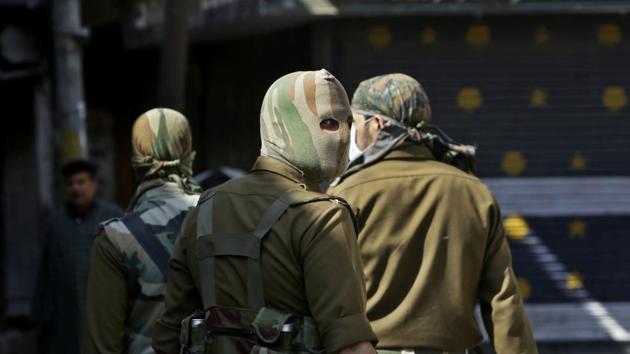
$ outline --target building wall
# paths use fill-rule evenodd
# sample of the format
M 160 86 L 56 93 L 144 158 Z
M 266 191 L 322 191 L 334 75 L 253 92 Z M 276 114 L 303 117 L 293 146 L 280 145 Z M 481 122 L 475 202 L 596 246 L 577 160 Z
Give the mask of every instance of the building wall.
M 1 247 L 2 251 L 3 272 L 2 277 L 3 282 L 6 317 L 30 315 L 30 304 L 39 257 L 39 246 L 43 238 L 43 223 L 36 222 L 44 217 L 46 207 L 40 197 L 40 178 L 48 178 L 38 174 L 38 162 L 37 158 L 38 148 L 35 130 L 36 123 L 33 111 L 34 83 L 30 79 L 18 82 L 0 83 L 0 91 L 5 98 L 9 93 L 13 99 L 5 101 L 3 108 L 8 117 L 19 117 L 19 119 L 11 119 L 11 130 L 4 129 L 3 144 L 4 156 L 3 160 L 2 193 L 1 197 L 3 226 Z
M 246 170 L 251 167 L 260 150 L 259 125 L 260 106 L 267 88 L 277 78 L 291 71 L 312 69 L 311 33 L 308 27 L 294 29 L 250 37 L 246 39 L 195 43 L 190 48 L 187 76 L 185 114 L 189 120 L 193 134 L 193 146 L 197 153 L 194 168 L 197 173 L 221 166 L 229 166 Z M 133 122 L 141 113 L 156 106 L 157 85 L 158 81 L 159 49 L 154 47 L 127 49 L 118 27 L 109 26 L 93 30 L 92 37 L 84 52 L 85 86 L 88 111 L 88 129 L 92 135 L 91 153 L 103 164 L 102 178 L 107 196 L 115 193 L 116 202 L 125 206 L 133 192 L 134 184 L 129 160 L 130 154 L 130 135 Z M 109 129 L 113 130 L 112 135 L 102 134 Z
M 198 153 L 196 166 L 199 171 L 211 167 L 216 167 L 224 165 L 246 169 L 251 167 L 260 150 L 259 123 L 260 106 L 267 88 L 278 78 L 287 73 L 299 70 L 311 70 L 310 34 L 307 28 L 297 28 L 268 35 L 256 36 L 246 39 L 227 42 L 215 42 L 195 46 L 192 51 L 189 73 L 187 110 L 192 121 L 194 138 Z
M 116 25 L 93 28 L 90 41 L 84 48 L 84 81 L 87 112 L 87 127 L 90 139 L 90 154 L 101 167 L 101 179 L 104 195 L 125 207 L 132 196 L 135 186 L 130 163 L 130 154 L 131 128 L 134 120 L 142 113 L 156 106 L 159 56 L 159 48 L 128 49 L 124 47 L 121 31 Z

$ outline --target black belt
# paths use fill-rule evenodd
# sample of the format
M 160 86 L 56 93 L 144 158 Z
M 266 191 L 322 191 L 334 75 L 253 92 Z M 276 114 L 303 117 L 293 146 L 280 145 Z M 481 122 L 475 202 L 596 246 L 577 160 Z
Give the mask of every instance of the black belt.
M 422 349 L 402 349 L 398 350 L 386 349 L 377 349 L 377 354 L 473 354 L 473 351 L 467 349 L 462 351 L 446 351 L 442 350 Z

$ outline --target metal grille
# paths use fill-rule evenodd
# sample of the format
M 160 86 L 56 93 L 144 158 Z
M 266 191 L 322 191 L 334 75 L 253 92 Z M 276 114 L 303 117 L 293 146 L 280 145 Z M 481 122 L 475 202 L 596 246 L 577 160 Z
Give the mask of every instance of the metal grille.
M 538 176 L 630 175 L 630 117 L 625 100 L 630 88 L 630 42 L 624 41 L 623 34 L 627 29 L 627 22 L 617 18 L 581 18 L 577 20 L 553 18 L 519 19 L 504 17 L 481 22 L 462 17 L 445 19 L 398 19 L 394 21 L 345 23 L 337 27 L 335 72 L 351 93 L 361 80 L 377 74 L 400 72 L 412 75 L 424 85 L 432 104 L 434 121 L 459 141 L 479 144 L 479 174 L 484 177 L 513 175 Z M 526 166 L 509 171 L 510 159 L 502 167 L 502 160 L 509 151 L 519 152 Z M 600 29 L 605 25 L 618 26 L 622 38 L 618 44 L 601 44 L 598 31 L 604 31 L 603 40 L 615 41 L 613 30 Z M 542 27 L 546 33 L 546 43 L 536 43 L 536 36 Z M 432 43 L 423 43 L 423 34 L 429 42 L 427 31 L 433 31 Z

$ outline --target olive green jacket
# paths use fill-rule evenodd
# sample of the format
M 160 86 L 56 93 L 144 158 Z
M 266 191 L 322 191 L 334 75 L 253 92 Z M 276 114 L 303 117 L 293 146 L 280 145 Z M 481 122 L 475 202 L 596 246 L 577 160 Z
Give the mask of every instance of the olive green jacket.
M 498 354 L 536 354 L 537 350 L 523 307 L 511 263 L 511 255 L 503 227 L 499 208 L 489 189 L 478 179 L 451 166 L 434 160 L 426 146 L 404 143 L 379 161 L 345 177 L 340 183 L 330 189 L 328 193 L 345 198 L 355 210 L 359 226 L 359 246 L 366 276 L 368 317 L 379 339 L 379 348 L 427 348 L 451 351 L 458 351 L 474 347 L 481 342 L 482 336 L 473 315 L 476 304 L 480 303 L 484 321 Z
M 334 353 L 345 347 L 359 342 L 376 340 L 365 313 L 365 287 L 354 227 L 350 213 L 345 207 L 328 199 L 289 208 L 273 227 L 262 243 L 261 256 L 265 306 L 298 315 L 307 315 L 313 317 L 327 352 Z M 299 188 L 314 191 L 317 187 L 305 180 L 299 171 L 280 161 L 269 157 L 259 157 L 251 173 L 239 179 L 228 182 L 217 188 L 214 198 L 213 220 L 215 232 L 232 233 L 252 231 L 275 199 L 286 190 Z M 166 310 L 154 329 L 153 346 L 158 353 L 178 353 L 179 347 L 180 321 L 198 309 L 202 309 L 201 278 L 195 245 L 197 228 L 198 207 L 188 214 L 171 258 L 166 295 Z M 216 300 L 219 305 L 246 308 L 248 301 L 246 290 L 247 273 L 247 261 L 233 256 L 215 259 Z

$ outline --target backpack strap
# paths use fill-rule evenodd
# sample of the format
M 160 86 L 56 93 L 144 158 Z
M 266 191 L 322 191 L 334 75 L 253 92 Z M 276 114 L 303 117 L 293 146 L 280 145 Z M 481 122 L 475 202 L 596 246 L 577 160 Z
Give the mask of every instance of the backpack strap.
M 168 265 L 170 257 L 169 253 L 155 235 L 151 227 L 142 220 L 139 213 L 135 212 L 125 216 L 121 220 L 133 236 L 146 252 L 151 259 L 155 264 L 165 279 L 167 279 L 168 271 Z
M 202 290 L 201 291 L 204 310 L 216 305 L 216 297 L 214 281 L 215 268 L 214 265 L 214 257 L 201 257 L 202 249 L 201 239 L 209 236 L 213 234 L 213 226 L 214 198 L 216 191 L 212 190 L 208 193 L 203 195 L 200 199 L 198 205 L 197 238 L 196 243 L 197 255 L 199 259 L 199 264 Z
M 274 200 L 261 219 L 254 231 L 249 233 L 214 233 L 213 219 L 215 190 L 211 192 L 201 200 L 198 206 L 197 237 L 197 255 L 199 263 L 201 278 L 203 306 L 205 310 L 217 305 L 216 300 L 215 257 L 248 257 L 247 281 L 248 307 L 252 309 L 259 309 L 265 305 L 261 260 L 261 245 L 263 240 L 282 215 L 291 207 L 317 201 L 341 199 L 336 197 L 295 189 L 286 191 Z

